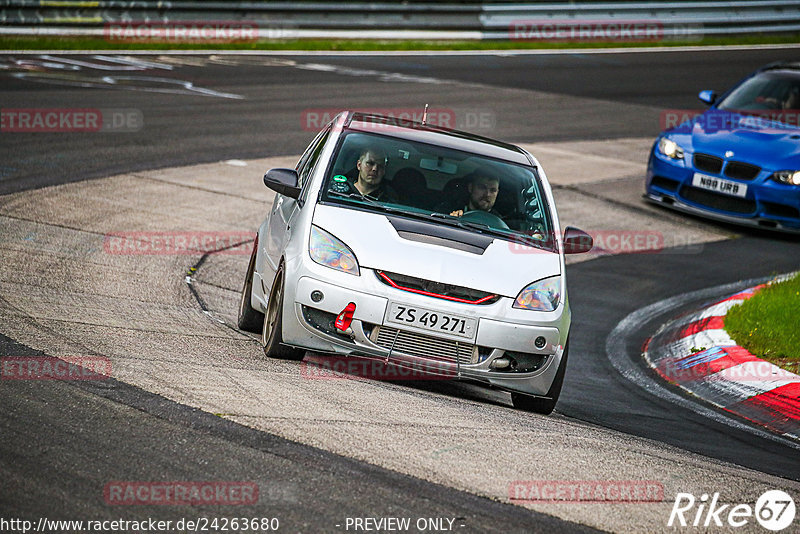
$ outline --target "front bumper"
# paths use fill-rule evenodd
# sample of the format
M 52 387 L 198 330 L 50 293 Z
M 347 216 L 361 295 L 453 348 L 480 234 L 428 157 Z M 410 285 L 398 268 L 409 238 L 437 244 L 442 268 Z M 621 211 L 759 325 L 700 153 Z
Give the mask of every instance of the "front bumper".
M 740 200 L 720 193 L 712 193 L 692 187 L 692 179 L 696 171 L 691 162 L 692 154 L 687 152 L 683 160 L 671 160 L 658 154 L 653 149 L 648 164 L 645 199 L 676 210 L 732 224 L 791 233 L 800 233 L 800 187 L 776 183 L 769 178 L 771 172 L 762 170 L 760 174 L 752 180 L 744 181 L 734 180 L 726 176 L 704 172 L 723 179 L 747 185 L 748 189 L 746 197 Z M 737 206 L 731 206 L 732 202 L 738 202 Z
M 470 305 L 414 294 L 389 287 L 379 282 L 372 270 L 362 268 L 361 277 L 356 277 L 321 267 L 305 265 L 296 271 L 296 282 L 287 277 L 283 326 L 283 338 L 285 343 L 310 350 L 373 359 L 413 371 L 412 376 L 423 373 L 432 377 L 476 381 L 509 391 L 544 396 L 550 388 L 562 359 L 569 326 L 569 310 L 563 303 L 556 311 L 547 313 L 511 309 L 510 299 L 504 297 L 491 305 Z M 476 318 L 478 327 L 473 339 L 467 340 L 449 336 L 433 335 L 418 330 L 396 328 L 394 324 L 384 324 L 389 300 L 441 312 Z M 331 320 L 350 302 L 357 304 L 352 323 L 346 334 L 335 330 Z M 515 370 L 496 368 L 504 357 L 525 363 Z M 322 300 L 315 301 L 310 295 L 315 291 L 323 293 Z M 538 337 L 546 341 L 538 348 L 534 342 Z M 519 318 L 528 315 L 532 319 L 522 322 Z

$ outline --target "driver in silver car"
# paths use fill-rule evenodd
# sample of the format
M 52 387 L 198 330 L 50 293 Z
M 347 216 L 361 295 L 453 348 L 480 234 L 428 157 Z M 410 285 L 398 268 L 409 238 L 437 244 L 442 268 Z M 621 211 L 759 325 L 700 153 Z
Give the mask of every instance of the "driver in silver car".
M 478 210 L 488 212 L 500 216 L 498 212 L 493 209 L 496 201 L 499 190 L 499 180 L 484 172 L 480 171 L 475 171 L 470 175 L 470 179 L 467 185 L 467 190 L 469 194 L 466 205 L 450 212 L 450 215 L 460 217 L 466 212 Z

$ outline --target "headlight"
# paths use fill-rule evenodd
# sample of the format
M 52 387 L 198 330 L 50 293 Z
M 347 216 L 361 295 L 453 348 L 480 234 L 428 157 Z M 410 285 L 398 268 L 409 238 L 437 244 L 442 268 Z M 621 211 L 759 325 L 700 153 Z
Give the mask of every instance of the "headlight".
M 309 252 L 313 261 L 324 266 L 358 276 L 360 275 L 358 263 L 354 254 L 344 243 L 329 233 L 313 225 L 311 229 L 309 245 Z
M 555 276 L 538 281 L 531 284 L 521 291 L 515 300 L 513 306 L 514 308 L 540 311 L 554 311 L 557 307 L 560 301 L 561 285 L 561 276 Z
M 785 184 L 792 185 L 800 185 L 800 171 L 783 170 L 785 171 L 776 171 L 771 177 L 775 181 Z
M 684 155 L 684 151 L 682 147 L 670 139 L 666 137 L 662 137 L 658 143 L 658 149 L 660 153 L 672 159 L 683 159 Z

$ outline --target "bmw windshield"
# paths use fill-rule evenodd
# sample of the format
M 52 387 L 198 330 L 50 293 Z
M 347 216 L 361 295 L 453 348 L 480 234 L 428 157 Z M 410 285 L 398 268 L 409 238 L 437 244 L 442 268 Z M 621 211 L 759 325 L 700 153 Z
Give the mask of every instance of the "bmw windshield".
M 718 105 L 717 109 L 754 115 L 765 116 L 771 119 L 796 127 L 798 126 L 797 116 L 800 111 L 800 73 L 786 70 L 762 72 L 746 80 L 727 95 Z
M 322 201 L 356 208 L 427 220 L 432 223 L 448 225 L 549 250 L 553 249 L 553 231 L 549 212 L 540 181 L 534 168 L 502 161 L 463 151 L 397 138 L 360 132 L 345 133 L 322 188 Z

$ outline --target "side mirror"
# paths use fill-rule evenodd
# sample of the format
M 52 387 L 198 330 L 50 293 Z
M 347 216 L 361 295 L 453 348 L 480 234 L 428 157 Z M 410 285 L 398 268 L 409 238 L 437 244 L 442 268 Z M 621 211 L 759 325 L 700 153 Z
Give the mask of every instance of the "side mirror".
M 297 185 L 299 181 L 297 172 L 293 169 L 277 168 L 268 170 L 264 177 L 264 182 L 267 187 L 285 196 L 295 199 L 299 197 L 301 188 Z
M 698 98 L 703 102 L 711 106 L 716 100 L 718 95 L 711 90 L 703 90 L 698 94 Z
M 593 238 L 587 233 L 582 230 L 572 227 L 566 227 L 564 235 L 564 253 L 567 254 L 583 253 L 588 252 L 593 248 Z

